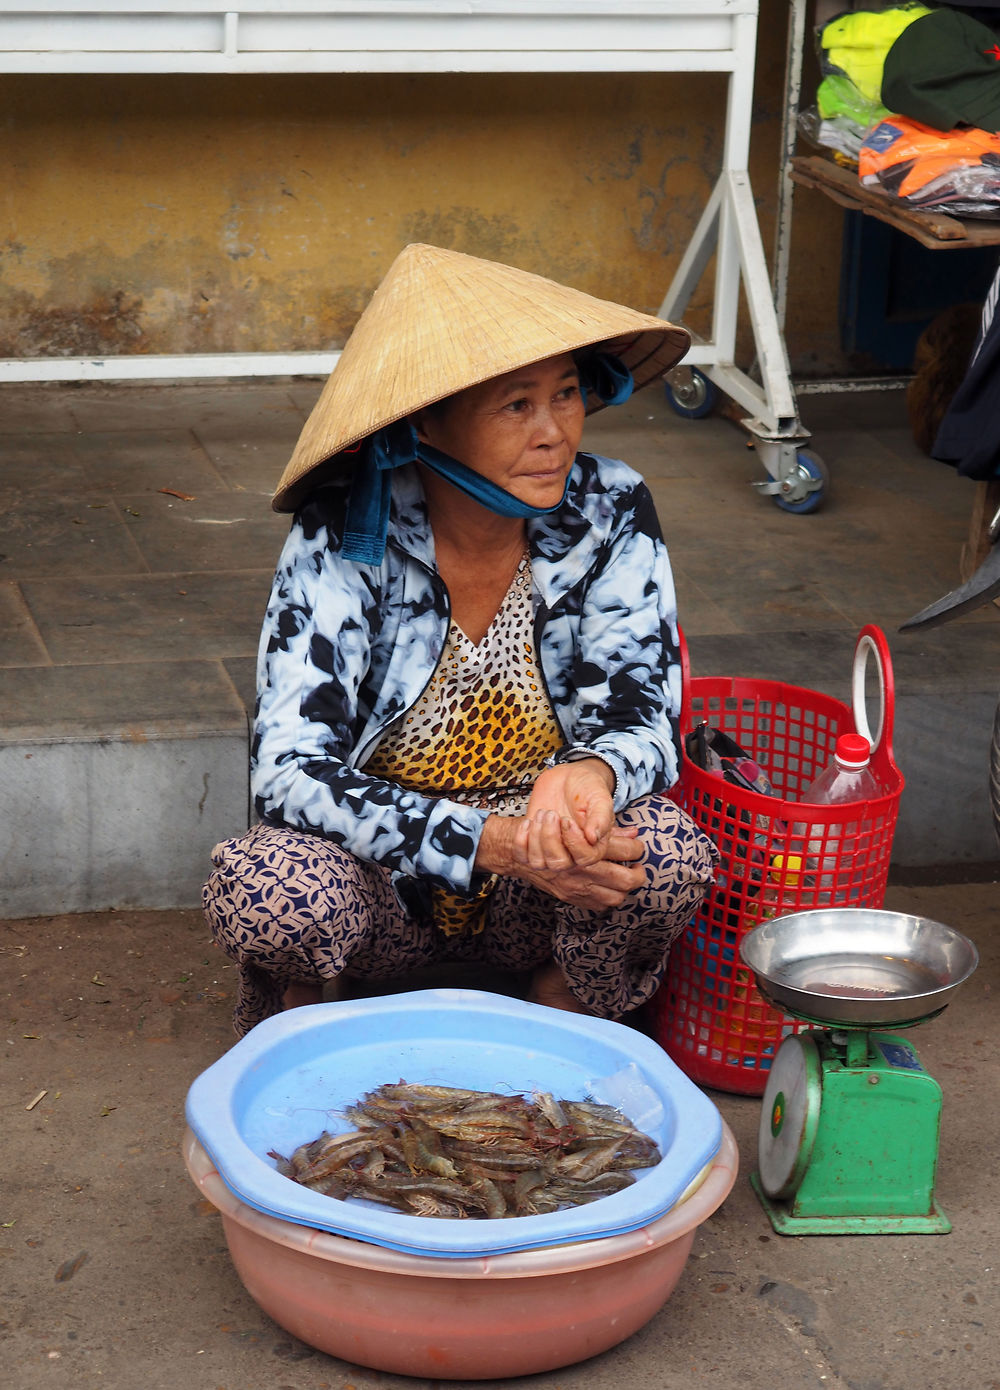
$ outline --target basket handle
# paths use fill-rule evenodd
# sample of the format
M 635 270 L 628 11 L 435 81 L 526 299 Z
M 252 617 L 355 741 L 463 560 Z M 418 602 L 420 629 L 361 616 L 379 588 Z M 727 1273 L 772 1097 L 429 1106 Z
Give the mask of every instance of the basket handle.
M 893 670 L 888 644 L 881 629 L 870 623 L 862 629 L 856 642 L 852 674 L 852 697 L 854 721 L 857 732 L 868 740 L 873 753 L 883 744 L 888 757 L 892 759 L 892 738 L 894 723 L 895 692 Z M 873 735 L 869 724 L 866 701 L 866 678 L 868 659 L 874 655 L 879 684 L 879 709 L 876 729 Z
M 890 762 L 893 758 L 892 738 L 894 729 L 895 691 L 893 668 L 888 644 L 882 629 L 870 623 L 862 629 L 856 642 L 852 673 L 852 693 L 853 715 L 857 732 L 868 740 L 873 754 L 883 745 Z M 691 719 L 691 683 L 689 650 L 683 630 L 678 624 L 678 653 L 682 678 L 680 729 L 682 736 L 689 731 Z M 868 659 L 874 656 L 879 684 L 879 709 L 876 729 L 873 736 L 868 718 L 866 700 L 866 679 Z

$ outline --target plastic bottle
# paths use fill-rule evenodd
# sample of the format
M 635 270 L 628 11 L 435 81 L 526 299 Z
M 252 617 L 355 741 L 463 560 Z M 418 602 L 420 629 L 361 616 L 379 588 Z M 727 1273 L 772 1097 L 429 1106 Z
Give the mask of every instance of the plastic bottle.
M 867 739 L 857 734 L 848 733 L 838 736 L 833 759 L 800 796 L 800 801 L 811 804 L 834 805 L 878 799 L 883 793 L 870 767 L 870 746 Z
M 883 792 L 869 765 L 871 750 L 868 740 L 859 734 L 848 733 L 838 736 L 833 760 L 799 796 L 801 802 L 819 805 L 840 806 L 877 800 Z M 849 900 L 854 855 L 859 842 L 860 825 L 849 823 L 832 825 L 795 825 L 792 832 L 805 842 L 808 868 L 815 874 L 815 881 L 820 891 L 819 904 Z

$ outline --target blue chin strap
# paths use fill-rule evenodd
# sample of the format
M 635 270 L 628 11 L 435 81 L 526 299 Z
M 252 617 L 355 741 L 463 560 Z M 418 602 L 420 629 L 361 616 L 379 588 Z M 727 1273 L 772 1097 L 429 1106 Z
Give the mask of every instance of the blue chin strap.
M 568 483 L 559 502 L 548 508 L 532 507 L 449 455 L 420 440 L 411 422 L 405 419 L 379 429 L 361 444 L 363 463 L 351 486 L 342 549 L 343 556 L 361 564 L 380 564 L 384 555 L 388 525 L 391 469 L 419 461 L 495 514 L 513 518 L 529 518 L 549 514 L 562 505 Z M 606 404 L 619 404 L 630 397 L 633 387 L 632 375 L 616 357 L 594 352 L 580 362 L 580 388 L 585 404 L 591 390 Z
M 579 358 L 577 363 L 581 393 L 586 406 L 589 393 L 596 394 L 605 405 L 619 405 L 629 399 L 634 389 L 634 382 L 631 372 L 617 357 L 607 353 L 593 352 Z

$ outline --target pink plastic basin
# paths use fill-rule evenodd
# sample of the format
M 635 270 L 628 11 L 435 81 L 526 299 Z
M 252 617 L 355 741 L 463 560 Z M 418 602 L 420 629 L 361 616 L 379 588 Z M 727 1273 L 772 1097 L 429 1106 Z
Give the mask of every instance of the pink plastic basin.
M 738 1172 L 738 1151 L 730 1129 L 724 1122 L 721 1146 L 700 1184 L 669 1212 L 641 1229 L 596 1240 L 467 1259 L 441 1258 L 410 1254 L 320 1231 L 264 1214 L 243 1204 L 225 1185 L 195 1135 L 188 1129 L 182 1149 L 188 1171 L 205 1198 L 219 1210 L 234 1266 L 249 1293 L 266 1313 L 301 1341 L 346 1361 L 384 1371 L 428 1379 L 501 1379 L 531 1374 L 579 1362 L 620 1343 L 646 1323 L 666 1302 L 681 1276 L 697 1229 L 726 1199 Z

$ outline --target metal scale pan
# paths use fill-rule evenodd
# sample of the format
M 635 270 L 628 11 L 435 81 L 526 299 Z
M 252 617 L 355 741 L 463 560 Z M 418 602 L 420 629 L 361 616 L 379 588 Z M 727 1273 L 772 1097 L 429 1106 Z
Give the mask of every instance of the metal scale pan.
M 945 1233 L 951 1226 L 933 1196 L 942 1092 L 906 1039 L 873 1029 L 904 1029 L 938 1015 L 979 963 L 975 945 L 954 929 L 929 919 L 872 909 L 829 908 L 772 919 L 747 934 L 740 946 L 742 960 L 755 975 L 760 992 L 777 1007 L 819 1026 L 787 1038 L 777 1053 L 764 1094 L 758 1141 L 758 1168 L 750 1179 L 775 1229 L 784 1234 L 921 1232 Z
M 958 931 L 936 921 L 900 913 L 869 909 L 831 908 L 791 914 L 768 921 L 747 934 L 740 945 L 742 960 L 756 975 L 759 987 L 776 1006 L 807 1020 L 842 1028 L 900 1027 L 925 1020 L 939 1012 L 978 965 L 977 947 Z

